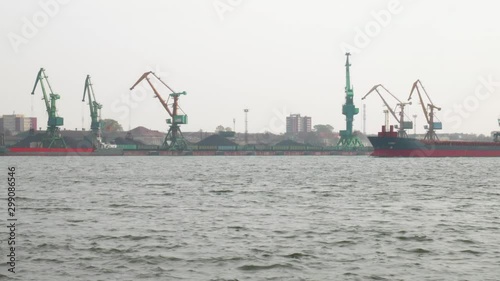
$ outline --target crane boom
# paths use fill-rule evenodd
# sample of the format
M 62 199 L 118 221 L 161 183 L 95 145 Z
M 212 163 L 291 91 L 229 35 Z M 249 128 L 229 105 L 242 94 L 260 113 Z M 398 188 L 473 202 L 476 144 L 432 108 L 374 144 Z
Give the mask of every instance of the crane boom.
M 386 89 L 383 85 L 379 84 L 372 87 L 372 89 L 361 99 L 363 100 L 371 93 L 374 91 L 377 92 L 377 93 L 384 103 L 387 108 L 391 114 L 397 121 L 398 122 L 400 122 L 400 120 L 395 112 L 390 106 L 379 91 L 378 92 L 378 87 L 380 87 L 387 91 L 390 95 L 394 97 L 400 104 L 401 102 L 401 101 Z
M 91 120 L 91 129 L 93 133 L 97 136 L 101 135 L 100 134 L 100 119 L 99 121 L 100 115 L 100 109 L 102 109 L 102 105 L 100 104 L 96 101 L 93 86 L 90 75 L 87 75 L 85 82 L 85 85 L 83 95 L 82 102 L 86 102 L 85 101 L 86 94 L 88 97 L 88 101 L 90 110 Z
M 173 114 L 168 106 L 167 102 L 163 99 L 152 83 L 148 77 L 151 74 L 155 77 L 162 83 L 171 91 L 174 93 L 174 91 L 165 83 L 157 76 L 151 71 L 143 74 L 137 81 L 130 89 L 131 90 L 132 90 L 141 82 L 145 79 L 146 79 L 148 83 L 164 108 L 173 119 L 174 114 Z
M 179 99 L 180 95 L 186 95 L 186 92 L 181 92 L 179 93 L 175 92 L 153 72 L 151 71 L 143 74 L 129 90 L 132 90 L 140 83 L 144 80 L 146 80 L 152 89 L 155 95 L 158 99 L 171 118 L 167 119 L 167 124 L 171 124 L 169 130 L 162 146 L 164 148 L 171 150 L 183 150 L 187 148 L 187 144 L 182 135 L 180 128 L 180 124 L 187 124 L 187 115 L 179 115 L 177 111 L 181 110 L 178 104 Z M 173 102 L 170 109 L 168 102 L 163 99 L 158 91 L 151 81 L 149 75 L 153 76 L 165 86 L 171 92 L 168 96 L 173 98 Z
M 41 68 L 38 73 L 35 82 L 34 86 L 32 90 L 31 95 L 34 95 L 34 93 L 39 82 L 40 82 L 41 87 L 42 89 L 43 99 L 45 103 L 47 112 L 50 116 L 50 102 L 48 98 L 47 99 L 47 95 L 45 87 L 42 81 L 43 79 L 47 79 L 48 77 L 45 75 L 44 70 L 45 69 Z
M 38 73 L 35 82 L 34 86 L 32 90 L 31 95 L 34 95 L 34 93 L 38 84 L 39 83 L 42 89 L 43 98 L 42 98 L 45 102 L 46 108 L 47 114 L 48 112 L 49 119 L 54 119 L 56 116 L 56 100 L 60 99 L 60 96 L 58 94 L 54 94 L 51 86 L 49 82 L 48 77 L 45 72 L 45 69 L 41 68 Z M 49 94 L 47 97 L 47 92 L 45 86 L 44 81 L 46 82 L 49 90 Z
M 388 113 L 390 112 L 395 119 L 399 124 L 398 136 L 406 138 L 408 136 L 405 129 L 409 129 L 413 128 L 413 122 L 405 122 L 404 107 L 412 102 L 404 103 L 400 100 L 385 87 L 381 84 L 377 84 L 361 99 L 363 100 L 371 93 L 375 91 L 379 96 L 382 100 L 387 108 L 384 112 L 386 115 L 386 120 L 385 122 L 387 128 L 388 124 Z M 391 96 L 398 102 L 394 109 L 389 105 L 387 101 L 379 91 L 378 88 L 381 88 Z M 400 108 L 399 117 L 396 113 L 397 106 Z
M 419 97 L 419 100 L 422 107 L 423 112 L 427 122 L 428 123 L 430 122 L 428 113 L 425 102 L 423 100 L 422 96 L 418 87 L 418 85 L 422 85 L 421 81 L 420 80 L 416 80 L 418 81 L 415 81 L 412 87 L 408 101 L 411 100 L 412 95 L 415 90 L 416 90 Z M 422 87 L 424 90 L 424 91 L 426 90 Z M 427 93 L 426 94 L 427 96 Z
M 438 138 L 435 132 L 436 129 L 441 129 L 442 127 L 441 122 L 434 122 L 434 109 L 441 110 L 440 107 L 434 105 L 422 83 L 419 79 L 414 82 L 408 100 L 411 100 L 413 92 L 416 90 L 419 97 L 419 100 L 424 114 L 428 125 L 428 131 L 424 139 L 429 140 L 437 140 Z M 419 89 L 419 85 L 429 101 L 430 102 L 426 104 L 423 99 L 421 91 Z
M 47 126 L 48 126 L 46 134 L 42 141 L 42 146 L 46 148 L 59 147 L 65 148 L 66 144 L 64 140 L 59 133 L 59 126 L 63 126 L 64 122 L 63 117 L 58 117 L 57 114 L 56 101 L 61 98 L 59 95 L 54 93 L 50 84 L 47 76 L 44 69 L 40 68 L 36 78 L 34 86 L 30 95 L 34 95 L 37 86 L 39 83 L 42 89 L 43 99 L 45 103 L 46 109 L 48 116 Z M 46 82 L 48 87 L 49 92 L 47 96 L 47 90 L 45 86 Z

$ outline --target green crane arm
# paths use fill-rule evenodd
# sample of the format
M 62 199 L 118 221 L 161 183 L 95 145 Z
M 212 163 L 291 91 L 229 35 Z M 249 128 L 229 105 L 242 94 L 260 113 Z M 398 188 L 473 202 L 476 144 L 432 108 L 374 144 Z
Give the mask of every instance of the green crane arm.
M 85 98 L 86 94 L 88 97 L 88 101 L 90 110 L 91 120 L 91 129 L 95 132 L 99 131 L 99 126 L 100 126 L 98 118 L 99 118 L 99 111 L 102 107 L 102 105 L 97 102 L 95 98 L 95 94 L 93 89 L 93 85 L 91 81 L 90 75 L 87 75 L 85 82 L 84 92 L 83 95 L 82 102 L 85 102 Z
M 90 109 L 91 114 L 92 116 L 93 111 L 92 102 L 92 98 L 90 92 L 91 83 L 90 81 L 90 77 L 88 74 L 85 81 L 85 83 L 83 95 L 82 102 L 85 102 L 85 97 L 88 93 L 88 97 Z
M 347 56 L 346 62 L 346 66 L 345 64 L 346 70 L 346 85 L 345 92 L 347 96 L 353 96 L 353 90 L 350 79 L 350 67 L 351 65 L 349 61 L 349 56 L 351 55 L 350 53 L 346 53 L 346 58 Z
M 62 118 L 57 118 L 56 113 L 57 113 L 56 104 L 56 100 L 60 99 L 59 95 L 54 93 L 49 82 L 48 77 L 45 73 L 45 71 L 42 67 L 39 71 L 31 94 L 33 95 L 38 83 L 40 83 L 42 90 L 43 95 L 43 99 L 45 102 L 47 112 L 49 118 L 48 122 L 49 126 L 58 126 L 62 125 Z M 49 91 L 49 97 L 47 97 L 47 92 L 44 83 L 44 79 L 47 84 Z M 49 100 L 50 97 L 50 102 Z
M 49 99 L 47 96 L 47 95 L 44 83 L 43 84 L 43 79 L 47 79 L 48 78 L 45 74 L 45 72 L 43 68 L 41 68 L 38 73 L 35 82 L 34 86 L 32 90 L 31 95 L 34 95 L 34 93 L 39 82 L 42 89 L 43 97 L 42 99 L 44 100 L 46 107 L 47 112 L 50 117 L 51 113 L 51 107 Z

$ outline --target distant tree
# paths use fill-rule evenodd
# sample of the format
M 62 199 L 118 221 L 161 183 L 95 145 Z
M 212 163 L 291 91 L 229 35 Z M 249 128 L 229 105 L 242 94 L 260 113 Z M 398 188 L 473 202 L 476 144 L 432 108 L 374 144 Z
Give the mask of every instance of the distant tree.
M 225 129 L 222 125 L 218 125 L 220 126 L 217 126 L 215 132 L 218 133 L 225 130 Z
M 123 131 L 123 129 L 121 125 L 115 120 L 111 119 L 105 119 L 101 121 L 102 123 L 102 130 L 105 132 L 119 132 Z
M 225 131 L 230 132 L 234 131 L 231 129 L 233 128 L 228 127 L 227 128 L 226 126 Z
M 333 133 L 334 128 L 330 125 L 329 124 L 323 125 L 319 124 L 314 126 L 314 131 L 318 133 Z
M 316 132 L 309 132 L 308 134 L 307 132 L 304 138 L 304 143 L 305 143 L 309 145 L 321 146 L 322 144 L 321 140 Z

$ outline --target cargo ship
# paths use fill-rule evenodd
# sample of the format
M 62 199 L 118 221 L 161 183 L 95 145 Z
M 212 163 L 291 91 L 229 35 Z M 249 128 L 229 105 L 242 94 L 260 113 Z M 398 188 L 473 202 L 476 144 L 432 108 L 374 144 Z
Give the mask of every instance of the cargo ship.
M 369 136 L 368 138 L 372 145 L 374 150 L 371 156 L 382 157 L 500 157 L 500 133 L 494 133 L 494 141 L 488 142 L 466 141 L 456 141 L 428 140 L 422 140 L 411 138 L 399 137 L 393 126 L 387 131 L 385 126 L 382 126 L 382 131 L 376 136 Z

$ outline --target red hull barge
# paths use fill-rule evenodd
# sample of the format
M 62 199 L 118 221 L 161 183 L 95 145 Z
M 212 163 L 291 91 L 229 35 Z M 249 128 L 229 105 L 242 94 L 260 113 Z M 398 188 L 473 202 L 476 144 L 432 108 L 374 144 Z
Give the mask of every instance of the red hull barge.
M 34 148 L 16 147 L 12 147 L 7 149 L 7 155 L 30 156 L 69 156 L 76 155 L 74 156 L 88 155 L 94 152 L 94 148 Z

